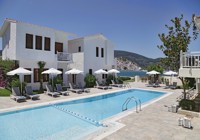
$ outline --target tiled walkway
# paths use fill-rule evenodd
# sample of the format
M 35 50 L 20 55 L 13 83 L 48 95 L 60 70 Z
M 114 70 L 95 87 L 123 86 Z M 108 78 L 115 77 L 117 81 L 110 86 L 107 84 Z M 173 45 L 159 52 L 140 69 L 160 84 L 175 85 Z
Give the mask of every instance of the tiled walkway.
M 168 112 L 166 105 L 171 105 L 176 103 L 176 98 L 180 95 L 182 91 L 177 89 L 178 90 L 168 90 L 161 88 L 163 87 L 157 88 L 145 87 L 145 83 L 132 83 L 132 87 L 149 89 L 166 91 L 174 93 L 142 109 L 141 113 L 133 113 L 117 121 L 120 123 L 125 124 L 125 126 L 119 130 L 112 134 L 102 139 L 105 140 L 200 140 L 200 118 L 193 118 L 192 123 L 193 129 L 188 129 L 178 126 L 178 118 L 185 116 L 175 113 Z M 86 93 L 79 95 L 72 92 L 70 96 L 63 97 L 53 98 L 46 95 L 41 95 L 41 100 L 35 101 L 28 100 L 27 102 L 20 103 L 16 103 L 16 102 L 7 97 L 0 97 L 0 109 L 15 107 L 26 106 L 34 104 L 58 100 L 69 99 L 78 97 L 83 96 L 92 95 L 103 92 L 107 92 L 107 91 L 95 89 L 91 89 L 91 93 Z M 114 88 L 113 91 L 120 88 Z

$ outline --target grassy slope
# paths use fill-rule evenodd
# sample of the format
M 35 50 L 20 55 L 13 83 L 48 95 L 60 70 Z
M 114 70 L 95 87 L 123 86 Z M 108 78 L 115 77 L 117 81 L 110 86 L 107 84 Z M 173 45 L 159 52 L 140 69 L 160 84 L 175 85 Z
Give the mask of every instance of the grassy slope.
M 0 96 L 10 96 L 11 93 L 12 92 L 6 89 L 0 89 Z

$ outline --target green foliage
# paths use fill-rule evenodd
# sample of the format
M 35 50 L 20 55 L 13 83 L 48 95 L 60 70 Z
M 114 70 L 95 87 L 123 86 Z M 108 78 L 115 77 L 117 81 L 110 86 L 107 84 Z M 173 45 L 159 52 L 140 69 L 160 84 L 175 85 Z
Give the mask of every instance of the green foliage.
M 147 69 L 148 71 L 152 71 L 153 70 L 157 71 L 161 73 L 163 73 L 163 67 L 161 65 L 157 64 L 152 64 L 148 66 Z
M 10 90 L 6 89 L 1 89 L 0 87 L 0 96 L 10 96 L 11 92 Z
M 12 79 L 11 86 L 12 87 L 19 87 L 22 94 L 23 92 L 24 94 L 25 86 L 28 85 L 24 82 L 22 82 L 22 85 L 19 79 L 14 79 L 13 81 Z M 21 88 L 21 84 L 22 86 L 22 91 Z
M 182 99 L 179 103 L 179 105 L 182 109 L 187 110 L 195 110 L 195 102 L 192 100 Z
M 196 84 L 195 78 L 185 78 L 186 82 L 187 89 L 189 89 L 196 86 L 195 84 Z
M 129 77 L 118 77 L 118 81 L 124 81 L 131 80 L 131 78 Z
M 171 19 L 172 25 L 172 26 L 165 25 L 165 26 L 168 30 L 168 34 L 163 33 L 158 35 L 163 44 L 161 45 L 156 46 L 165 54 L 166 58 L 164 58 L 160 61 L 165 65 L 170 69 L 173 70 L 178 71 L 180 66 L 180 51 L 187 52 L 188 48 L 188 46 L 191 42 L 191 39 L 195 40 L 197 38 L 198 34 L 198 32 L 195 24 L 193 19 L 194 15 L 192 16 L 192 20 L 191 22 L 187 21 L 188 20 L 183 21 L 183 15 L 180 16 L 182 17 L 176 17 L 173 19 Z
M 15 65 L 14 61 L 6 60 L 4 60 L 0 59 L 0 87 L 7 87 L 9 83 L 12 79 L 12 77 L 11 76 L 7 76 L 6 73 L 12 70 L 13 68 L 14 70 Z
M 39 67 L 39 72 L 38 73 L 40 84 L 40 92 L 43 92 L 43 78 L 42 73 L 44 70 L 44 68 L 46 64 L 46 62 L 42 61 L 38 61 L 38 63 L 37 63 Z
M 86 83 L 86 87 L 94 87 L 96 83 L 95 84 L 96 80 L 96 79 L 94 75 L 88 74 L 87 74 L 84 79 L 85 83 Z
M 49 80 L 48 84 L 52 85 L 53 88 L 56 87 L 56 84 L 62 84 L 63 82 L 62 78 L 58 76 L 57 76 L 53 78 L 53 86 L 52 83 L 52 79 Z
M 112 82 L 110 81 L 114 79 L 115 81 L 115 77 L 112 75 L 108 75 L 107 79 L 106 80 L 106 84 L 108 85 L 112 83 Z

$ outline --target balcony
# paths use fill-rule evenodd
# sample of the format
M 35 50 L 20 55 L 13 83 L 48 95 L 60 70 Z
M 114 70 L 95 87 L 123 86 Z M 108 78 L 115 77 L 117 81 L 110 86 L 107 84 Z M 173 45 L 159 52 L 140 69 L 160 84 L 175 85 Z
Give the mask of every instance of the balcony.
M 181 52 L 180 55 L 180 63 L 179 76 L 184 77 L 199 78 L 200 78 L 200 52 Z
M 64 61 L 71 62 L 72 60 L 72 54 L 63 52 L 57 52 L 57 61 Z
M 200 68 L 200 52 L 194 52 L 190 53 L 188 52 L 184 52 L 183 54 L 183 51 L 180 55 L 180 67 L 183 68 Z

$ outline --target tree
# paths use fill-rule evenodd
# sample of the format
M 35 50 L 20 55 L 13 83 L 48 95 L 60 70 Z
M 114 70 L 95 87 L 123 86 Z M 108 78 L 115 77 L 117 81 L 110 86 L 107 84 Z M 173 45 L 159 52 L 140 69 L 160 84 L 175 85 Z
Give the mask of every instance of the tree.
M 180 16 L 182 17 L 176 17 L 173 19 L 171 19 L 172 25 L 172 26 L 165 25 L 165 26 L 168 30 L 168 32 L 166 35 L 165 33 L 159 34 L 158 35 L 163 44 L 157 46 L 165 55 L 166 57 L 162 59 L 161 58 L 161 63 L 168 67 L 168 69 L 170 69 L 178 72 L 178 71 L 180 67 L 180 51 L 186 52 L 188 51 L 188 47 L 191 41 L 197 39 L 198 35 L 197 27 L 196 26 L 194 22 L 194 15 L 192 15 L 192 20 L 190 23 L 188 20 L 184 20 L 183 22 L 183 15 Z M 186 94 L 185 89 L 186 91 L 186 83 L 184 77 L 179 77 L 182 82 L 184 93 L 184 98 L 186 98 Z
M 0 87 L 8 87 L 10 82 L 12 81 L 13 77 L 9 77 L 5 74 L 8 72 L 14 69 L 15 67 L 15 62 L 10 60 L 4 60 L 0 59 Z
M 44 70 L 44 68 L 46 64 L 46 62 L 42 61 L 40 61 L 37 63 L 39 67 L 38 75 L 40 83 L 40 92 L 43 92 L 43 78 L 42 73 Z
M 147 70 L 148 71 L 152 71 L 153 70 L 157 71 L 161 73 L 163 73 L 163 67 L 161 65 L 157 64 L 150 64 L 152 65 L 148 65 Z

